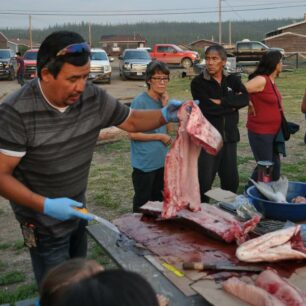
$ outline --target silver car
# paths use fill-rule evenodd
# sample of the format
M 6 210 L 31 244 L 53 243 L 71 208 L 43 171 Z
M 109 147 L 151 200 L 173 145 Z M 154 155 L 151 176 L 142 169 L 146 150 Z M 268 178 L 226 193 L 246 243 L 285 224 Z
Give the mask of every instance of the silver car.
M 106 53 L 103 49 L 93 48 L 91 49 L 91 53 L 90 70 L 89 79 L 92 79 L 94 82 L 107 81 L 107 83 L 111 83 L 111 76 L 112 70 L 109 59 Z
M 16 76 L 17 72 L 17 61 L 15 56 L 11 50 L 9 49 L 0 49 L 0 78 L 4 78 L 10 80 L 14 80 Z
M 144 79 L 145 77 L 145 73 L 147 66 L 151 61 L 151 58 L 149 54 L 146 50 L 136 49 L 125 49 L 122 54 L 119 58 L 119 69 L 120 75 L 122 80 L 126 80 L 127 78 L 134 79 Z

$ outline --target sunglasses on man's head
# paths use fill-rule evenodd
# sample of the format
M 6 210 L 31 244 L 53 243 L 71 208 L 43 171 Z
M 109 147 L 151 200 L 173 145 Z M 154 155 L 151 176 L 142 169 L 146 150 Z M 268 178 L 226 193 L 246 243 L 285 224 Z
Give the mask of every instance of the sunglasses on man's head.
M 67 54 L 71 54 L 78 53 L 89 52 L 90 54 L 90 46 L 85 42 L 81 43 L 77 43 L 69 45 L 57 52 L 56 57 L 63 56 Z

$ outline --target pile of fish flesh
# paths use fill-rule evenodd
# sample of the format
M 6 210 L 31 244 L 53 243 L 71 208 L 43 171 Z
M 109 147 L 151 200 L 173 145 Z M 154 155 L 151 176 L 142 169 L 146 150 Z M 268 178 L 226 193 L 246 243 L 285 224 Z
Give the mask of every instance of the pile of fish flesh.
M 244 280 L 234 277 L 227 280 L 223 283 L 223 289 L 227 292 L 237 297 L 250 305 L 259 306 L 306 306 L 306 301 L 305 294 L 298 288 L 289 283 L 286 279 L 280 277 L 275 270 L 267 269 L 259 274 L 255 282 L 251 278 Z
M 298 196 L 294 198 L 290 201 L 293 203 L 298 204 L 306 204 L 306 198 L 302 196 Z

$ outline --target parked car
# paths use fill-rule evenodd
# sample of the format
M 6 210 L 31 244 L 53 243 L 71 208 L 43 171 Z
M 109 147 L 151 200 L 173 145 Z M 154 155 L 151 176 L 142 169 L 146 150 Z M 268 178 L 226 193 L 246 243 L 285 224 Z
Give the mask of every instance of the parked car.
M 150 53 L 151 51 L 152 53 L 152 48 L 150 47 L 137 47 L 137 50 L 145 50 Z
M 31 79 L 37 76 L 37 71 L 36 67 L 37 63 L 37 57 L 38 49 L 30 49 L 26 51 L 23 56 L 24 62 L 24 78 L 27 79 Z
M 91 57 L 90 70 L 89 79 L 92 79 L 94 83 L 95 82 L 100 82 L 106 80 L 110 85 L 111 81 L 111 76 L 112 70 L 109 59 L 106 52 L 102 49 L 94 48 L 92 49 L 91 50 Z
M 126 80 L 127 78 L 136 79 L 144 79 L 145 77 L 145 73 L 147 66 L 151 61 L 151 58 L 149 54 L 146 50 L 136 49 L 125 49 L 122 54 L 122 55 L 119 56 L 119 72 L 122 79 L 122 80 Z
M 150 54 L 152 58 L 163 62 L 167 64 L 175 65 L 179 65 L 186 69 L 189 68 L 199 61 L 200 59 L 198 52 L 189 50 L 182 50 L 179 46 L 172 44 L 155 44 Z
M 273 47 L 269 47 L 261 42 L 259 41 L 251 41 L 247 39 L 244 39 L 244 40 L 236 42 L 235 47 L 234 49 L 228 49 L 227 52 L 231 55 L 236 57 L 236 59 L 237 63 L 250 64 L 258 63 L 264 53 L 270 50 L 275 50 L 280 51 L 283 55 L 285 54 L 284 49 L 280 48 Z
M 17 62 L 15 54 L 9 49 L 0 49 L 0 78 L 2 78 L 10 80 L 14 80 L 16 76 L 17 72 Z

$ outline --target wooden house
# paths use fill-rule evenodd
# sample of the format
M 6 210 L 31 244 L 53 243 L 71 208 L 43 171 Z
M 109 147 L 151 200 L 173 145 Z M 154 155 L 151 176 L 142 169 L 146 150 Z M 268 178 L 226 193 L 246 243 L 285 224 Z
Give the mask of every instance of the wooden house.
M 0 49 L 4 49 L 7 48 L 7 44 L 8 40 L 6 36 L 1 32 L 0 33 Z
M 118 55 L 122 53 L 124 49 L 131 48 L 145 47 L 147 41 L 139 34 L 136 34 L 132 35 L 107 35 L 101 36 L 101 47 L 110 55 L 115 56 L 113 55 Z
M 304 14 L 304 20 L 296 23 L 281 27 L 273 31 L 266 34 L 266 38 L 264 40 L 265 44 L 266 44 L 270 47 L 276 47 L 283 48 L 287 52 L 306 52 L 306 14 Z
M 8 39 L 1 31 L 0 33 L 0 48 L 5 49 L 11 49 L 14 53 L 18 52 L 18 51 L 22 53 L 26 50 L 30 48 L 31 45 L 30 40 L 26 39 L 12 38 Z M 32 46 L 33 48 L 37 48 L 39 47 L 39 43 L 34 43 L 33 41 Z

